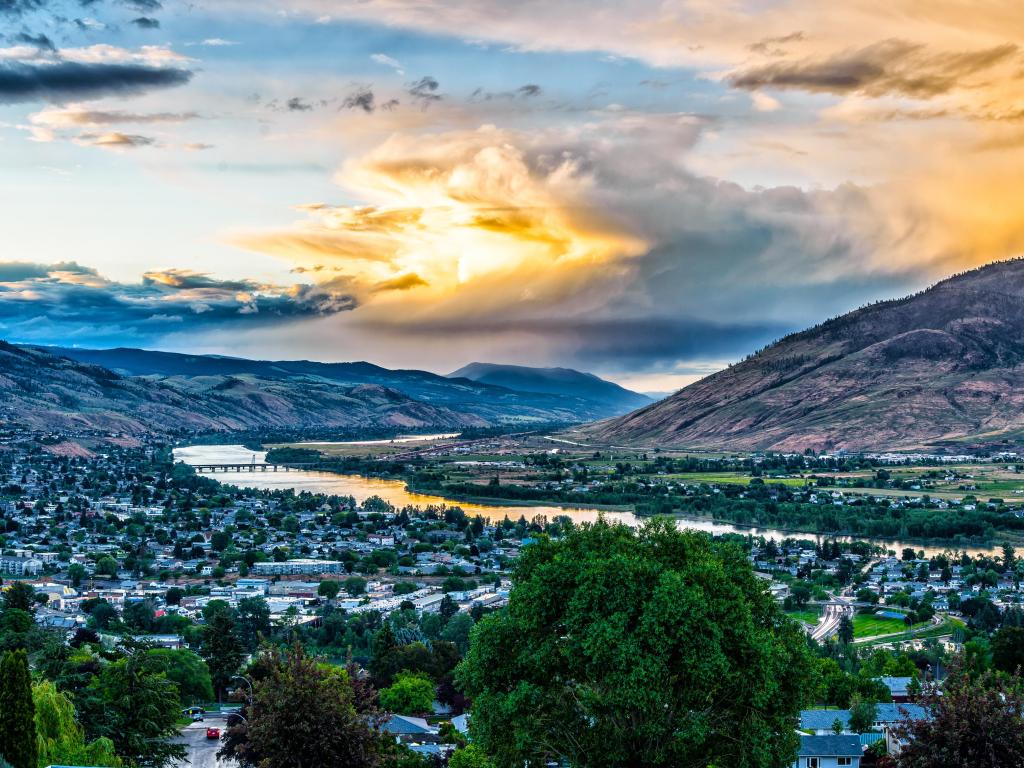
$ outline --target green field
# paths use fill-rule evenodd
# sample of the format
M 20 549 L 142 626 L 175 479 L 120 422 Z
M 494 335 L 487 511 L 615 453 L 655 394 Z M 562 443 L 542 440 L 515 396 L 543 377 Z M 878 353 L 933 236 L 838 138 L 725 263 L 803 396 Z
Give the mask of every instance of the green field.
M 901 632 L 907 629 L 906 624 L 901 620 L 892 618 L 869 615 L 855 615 L 853 621 L 855 638 L 868 637 Z
M 811 624 L 817 624 L 820 616 L 820 611 L 813 609 L 805 609 L 807 610 L 787 612 L 787 615 L 796 620 Z
M 661 476 L 662 478 L 692 484 L 696 483 L 719 484 L 735 484 L 748 485 L 754 478 L 749 474 L 738 472 L 723 472 L 719 473 L 680 473 Z M 768 477 L 761 477 L 765 484 L 770 485 L 777 484 L 798 487 L 803 487 L 807 482 L 804 478 L 782 477 L 778 478 Z

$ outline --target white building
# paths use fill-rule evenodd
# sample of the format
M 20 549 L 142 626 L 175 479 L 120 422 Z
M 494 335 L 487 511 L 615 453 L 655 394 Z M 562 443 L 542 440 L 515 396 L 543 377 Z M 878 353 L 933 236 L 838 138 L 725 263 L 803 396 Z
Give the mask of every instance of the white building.
M 32 557 L 16 557 L 0 556 L 0 574 L 17 577 L 34 576 L 42 572 L 43 564 L 42 560 Z

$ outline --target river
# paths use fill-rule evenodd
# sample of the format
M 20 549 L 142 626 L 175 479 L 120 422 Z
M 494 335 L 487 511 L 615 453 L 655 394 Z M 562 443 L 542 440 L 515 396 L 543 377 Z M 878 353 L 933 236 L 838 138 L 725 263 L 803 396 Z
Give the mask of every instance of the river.
M 593 522 L 601 513 L 608 520 L 635 526 L 644 521 L 633 513 L 551 505 L 510 505 L 469 503 L 433 495 L 410 492 L 403 481 L 316 471 L 292 470 L 288 472 L 201 472 L 205 476 L 243 488 L 304 491 L 353 497 L 359 502 L 376 495 L 399 508 L 409 505 L 424 507 L 429 506 L 456 505 L 472 516 L 479 515 L 490 521 L 499 521 L 508 515 L 513 521 L 524 515 L 528 520 L 537 515 L 546 515 L 549 519 L 563 514 L 577 522 Z M 199 445 L 173 449 L 175 459 L 191 465 L 227 463 L 265 463 L 265 451 L 253 451 L 240 445 Z M 680 527 L 717 534 L 732 533 L 761 536 L 779 541 L 785 538 L 817 538 L 816 534 L 785 532 L 779 530 L 737 526 L 699 518 L 677 517 Z M 922 550 L 929 556 L 941 553 L 946 547 L 891 540 L 875 540 L 862 537 L 852 537 L 862 541 L 870 541 L 900 553 L 904 547 Z M 995 548 L 965 547 L 969 554 L 993 553 Z M 838 536 L 839 541 L 851 541 L 851 537 Z M 330 443 L 309 443 L 311 447 Z

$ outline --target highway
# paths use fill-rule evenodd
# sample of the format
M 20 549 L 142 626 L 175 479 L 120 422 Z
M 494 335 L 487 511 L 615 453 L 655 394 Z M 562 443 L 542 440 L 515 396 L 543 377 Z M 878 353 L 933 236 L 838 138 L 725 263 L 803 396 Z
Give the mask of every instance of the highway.
M 854 612 L 854 606 L 838 598 L 825 605 L 818 623 L 810 633 L 810 637 L 818 642 L 837 632 L 842 617 L 847 616 L 852 620 Z
M 186 760 L 174 763 L 175 768 L 227 768 L 235 763 L 217 760 L 216 753 L 220 746 L 220 741 L 206 738 L 206 727 L 217 727 L 223 731 L 225 724 L 225 719 L 218 717 L 208 717 L 205 722 L 193 723 L 182 729 L 179 743 L 184 743 L 188 751 Z

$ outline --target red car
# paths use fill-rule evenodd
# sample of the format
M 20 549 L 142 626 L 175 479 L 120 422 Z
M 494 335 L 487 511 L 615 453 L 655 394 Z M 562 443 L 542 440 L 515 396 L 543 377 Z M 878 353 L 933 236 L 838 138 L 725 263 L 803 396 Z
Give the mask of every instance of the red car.
M 206 729 L 206 739 L 219 739 L 221 735 L 219 728 L 211 727 Z

